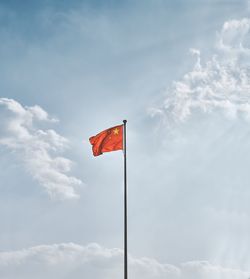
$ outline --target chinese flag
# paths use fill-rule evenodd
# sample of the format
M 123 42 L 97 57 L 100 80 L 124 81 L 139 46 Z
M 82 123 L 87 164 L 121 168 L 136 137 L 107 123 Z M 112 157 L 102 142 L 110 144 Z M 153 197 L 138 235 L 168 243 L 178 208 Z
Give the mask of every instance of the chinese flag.
M 119 150 L 123 150 L 123 125 L 119 125 L 108 129 L 101 132 L 95 136 L 90 137 L 89 140 L 92 146 L 93 154 L 94 156 L 98 156 L 102 154 L 104 153 L 102 152 L 107 152 Z

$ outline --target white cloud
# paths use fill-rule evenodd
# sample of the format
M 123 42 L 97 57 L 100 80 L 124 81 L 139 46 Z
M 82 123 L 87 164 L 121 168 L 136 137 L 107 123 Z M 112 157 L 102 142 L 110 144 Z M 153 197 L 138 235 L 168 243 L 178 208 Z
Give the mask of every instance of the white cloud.
M 225 22 L 221 30 L 218 34 L 218 38 L 214 55 L 203 65 L 201 64 L 200 51 L 191 49 L 192 54 L 197 57 L 197 61 L 193 69 L 185 75 L 181 80 L 173 82 L 171 88 L 166 92 L 163 104 L 150 110 L 151 116 L 159 115 L 163 120 L 169 124 L 178 122 L 182 122 L 188 119 L 193 113 L 200 112 L 204 113 L 221 112 L 226 116 L 230 118 L 242 117 L 248 121 L 250 118 L 250 49 L 250 20 L 246 18 L 239 20 L 233 20 Z
M 0 272 L 1 278 L 12 279 L 19 278 L 23 278 L 27 279 L 32 278 L 62 278 L 91 278 L 96 279 L 101 278 L 103 279 L 122 278 L 123 274 L 123 251 L 117 248 L 109 249 L 102 247 L 98 244 L 92 243 L 86 246 L 83 246 L 72 243 L 64 243 L 66 244 L 43 245 L 17 251 L 5 252 L 0 252 Z M 136 258 L 129 255 L 129 274 L 130 278 L 161 279 L 237 279 L 245 279 L 249 278 L 250 273 L 245 271 L 227 268 L 204 261 L 196 261 L 184 263 L 178 266 L 160 263 L 156 260 L 151 258 Z
M 219 42 L 218 46 L 226 50 L 233 50 L 231 49 L 243 51 L 244 50 L 249 51 L 248 47 L 243 45 L 249 42 L 250 21 L 250 19 L 246 18 L 244 18 L 240 20 L 236 20 L 226 21 L 223 26 L 221 31 L 218 35 L 219 39 L 218 42 Z
M 58 121 L 55 119 L 50 117 L 47 112 L 38 106 L 24 107 L 14 99 L 0 98 L 0 113 L 1 117 L 0 132 L 0 144 L 5 146 L 18 155 L 25 165 L 28 171 L 36 181 L 38 181 L 46 190 L 51 197 L 61 199 L 74 198 L 79 197 L 75 191 L 75 186 L 80 185 L 81 181 L 74 177 L 66 174 L 71 170 L 72 163 L 69 159 L 59 156 L 58 153 L 62 151 L 67 147 L 68 143 L 67 139 L 61 136 L 51 129 L 47 130 L 40 129 L 38 125 L 45 123 L 51 123 Z

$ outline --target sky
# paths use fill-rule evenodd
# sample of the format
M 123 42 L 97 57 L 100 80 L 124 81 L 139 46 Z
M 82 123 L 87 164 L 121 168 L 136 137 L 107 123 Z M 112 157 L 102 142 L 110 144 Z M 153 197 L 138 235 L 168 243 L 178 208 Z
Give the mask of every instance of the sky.
M 123 278 L 123 155 L 121 151 L 106 153 L 98 157 L 93 157 L 88 138 L 103 130 L 120 124 L 127 118 L 128 192 L 128 232 L 129 278 L 162 279 L 250 279 L 250 273 L 250 220 L 250 174 L 248 169 L 250 161 L 250 16 L 250 2 L 245 0 L 129 0 L 125 1 L 75 0 L 40 0 L 34 1 L 0 0 L 0 155 L 0 279 L 55 279 L 81 278 L 106 279 Z

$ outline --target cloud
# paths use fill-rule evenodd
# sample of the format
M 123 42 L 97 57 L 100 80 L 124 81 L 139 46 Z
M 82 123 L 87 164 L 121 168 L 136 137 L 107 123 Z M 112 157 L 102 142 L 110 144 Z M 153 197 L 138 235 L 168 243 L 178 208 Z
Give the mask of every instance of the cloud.
M 225 22 L 220 32 L 217 34 L 218 38 L 216 44 L 215 52 L 209 60 L 202 66 L 200 50 L 191 49 L 191 53 L 197 57 L 197 61 L 193 69 L 183 76 L 181 80 L 175 81 L 165 94 L 163 104 L 149 110 L 152 116 L 160 116 L 163 121 L 169 125 L 173 123 L 183 122 L 190 118 L 194 113 L 203 113 L 207 114 L 215 112 L 219 112 L 229 118 L 236 118 L 241 117 L 246 120 L 250 120 L 250 67 L 250 19 L 244 18 L 240 20 L 233 20 Z
M 5 252 L 0 252 L 0 272 L 1 278 L 12 279 L 18 278 L 19 279 L 23 278 L 27 279 L 32 278 L 61 278 L 91 278 L 96 279 L 100 278 L 105 279 L 109 279 L 122 277 L 123 267 L 123 251 L 117 248 L 109 249 L 101 246 L 95 243 L 91 243 L 85 246 L 78 245 L 73 243 L 61 243 L 63 244 L 45 245 L 37 246 L 17 251 Z M 178 266 L 161 263 L 154 259 L 150 258 L 136 258 L 129 255 L 129 272 L 130 278 L 161 279 L 227 279 L 247 279 L 250 273 L 245 271 L 227 268 L 204 261 L 196 261 L 184 263 Z
M 181 79 L 174 82 L 161 98 L 162 102 L 157 105 L 150 112 L 155 121 L 152 126 L 160 123 L 160 128 L 153 135 L 157 140 L 158 144 L 156 148 L 159 165 L 152 164 L 154 170 L 162 180 L 162 187 L 157 180 L 157 175 L 153 181 L 157 181 L 158 192 L 167 194 L 157 198 L 157 205 L 162 204 L 162 210 L 168 204 L 175 218 L 171 225 L 158 225 L 157 236 L 161 230 L 160 240 L 156 251 L 160 251 L 162 238 L 169 248 L 171 241 L 164 239 L 165 231 L 170 231 L 174 225 L 172 240 L 175 244 L 171 252 L 177 260 L 186 261 L 194 257 L 207 259 L 225 266 L 243 267 L 247 269 L 249 265 L 249 258 L 247 249 L 250 239 L 247 233 L 249 226 L 249 204 L 245 197 L 249 190 L 249 172 L 247 168 L 250 158 L 248 154 L 249 147 L 250 85 L 250 47 L 249 43 L 250 19 L 244 19 L 226 21 L 218 33 L 215 47 L 212 51 L 212 55 L 204 63 L 200 50 L 191 49 L 191 53 L 196 57 L 196 61 L 191 71 L 187 72 Z M 181 227 L 183 232 L 176 239 L 176 234 Z M 162 257 L 166 256 L 167 251 L 162 251 Z M 185 219 L 183 213 L 183 208 L 188 209 L 185 213 Z M 210 278 L 218 278 L 210 273 Z M 152 233 L 151 240 L 155 241 Z M 172 219 L 170 214 L 167 220 Z M 183 249 L 174 247 L 187 247 Z
M 240 20 L 236 20 L 226 21 L 224 24 L 221 31 L 218 35 L 219 38 L 218 43 L 219 48 L 222 48 L 226 50 L 231 50 L 233 49 L 241 51 L 245 50 L 245 51 L 249 52 L 249 44 L 248 46 L 249 41 L 250 21 L 250 19 L 246 18 L 244 18 Z M 248 44 L 245 47 L 244 44 Z
M 38 183 L 43 186 L 51 198 L 66 199 L 77 198 L 78 196 L 75 190 L 76 186 L 82 183 L 80 180 L 72 176 L 68 176 L 67 173 L 71 170 L 73 162 L 66 158 L 57 155 L 61 152 L 69 145 L 67 139 L 61 136 L 52 129 L 45 130 L 38 127 L 41 125 L 47 125 L 58 121 L 57 120 L 49 116 L 48 113 L 38 106 L 26 107 L 23 106 L 15 100 L 6 98 L 0 98 L 0 114 L 1 118 L 0 131 L 0 144 L 6 147 L 17 155 L 24 164 L 27 170 Z

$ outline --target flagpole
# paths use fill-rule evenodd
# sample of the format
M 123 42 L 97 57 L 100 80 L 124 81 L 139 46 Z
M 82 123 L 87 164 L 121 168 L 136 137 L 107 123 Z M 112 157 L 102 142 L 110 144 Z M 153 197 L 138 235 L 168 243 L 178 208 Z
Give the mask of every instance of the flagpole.
M 124 126 L 123 124 L 124 139 L 123 143 L 124 157 L 124 279 L 128 279 L 128 271 L 127 246 L 127 163 L 126 144 L 126 126 L 127 120 L 123 120 Z

